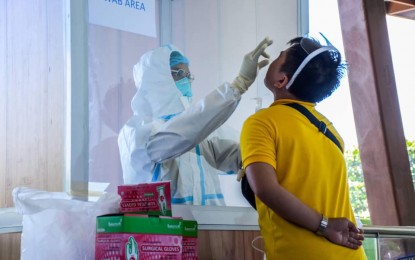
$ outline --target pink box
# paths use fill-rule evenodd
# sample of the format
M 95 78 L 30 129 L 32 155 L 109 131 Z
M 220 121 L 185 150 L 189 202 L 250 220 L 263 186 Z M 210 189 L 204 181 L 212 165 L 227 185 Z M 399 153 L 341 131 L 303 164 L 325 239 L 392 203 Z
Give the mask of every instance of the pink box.
M 182 254 L 181 236 L 165 235 L 141 234 L 125 234 L 98 234 L 96 239 L 95 258 L 97 260 L 105 260 L 109 259 L 113 260 L 120 259 L 136 260 L 149 259 L 170 259 L 174 260 L 183 259 Z
M 130 260 L 145 259 L 167 259 L 198 260 L 198 245 L 197 241 L 198 231 L 198 225 L 196 221 L 192 220 L 185 220 L 176 217 L 150 216 L 135 214 L 110 214 L 110 215 L 97 216 L 95 250 L 95 260 L 110 260 L 126 259 Z
M 146 183 L 140 184 L 126 185 L 122 185 L 118 186 L 118 193 L 121 197 L 120 210 L 122 213 L 126 213 L 130 212 L 146 214 L 151 215 L 172 216 L 171 203 L 171 190 L 169 181 L 162 182 Z
M 95 260 L 109 260 L 126 259 L 130 260 L 157 259 L 168 259 L 175 260 L 184 259 L 182 256 L 182 236 L 183 228 L 182 219 L 166 217 L 152 217 L 143 215 L 131 214 L 118 214 L 114 215 L 97 216 L 97 229 L 95 245 Z

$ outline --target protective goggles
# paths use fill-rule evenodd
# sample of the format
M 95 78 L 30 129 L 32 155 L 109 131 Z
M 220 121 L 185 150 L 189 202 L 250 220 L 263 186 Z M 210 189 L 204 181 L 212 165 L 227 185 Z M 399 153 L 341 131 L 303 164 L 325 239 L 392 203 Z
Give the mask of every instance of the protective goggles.
M 180 69 L 176 70 L 172 69 L 171 71 L 172 75 L 178 78 L 178 79 L 182 79 L 182 78 L 186 77 L 191 81 L 195 80 L 194 79 L 194 75 L 189 72 L 184 71 L 186 70 Z
M 286 89 L 289 89 L 295 80 L 304 68 L 313 58 L 322 53 L 327 51 L 332 52 L 338 57 L 339 52 L 322 33 L 319 33 L 316 38 L 309 35 L 304 36 L 299 43 L 301 47 L 307 54 L 306 58 L 302 62 L 295 72 L 292 77 L 286 85 Z M 325 41 L 325 45 L 321 44 Z

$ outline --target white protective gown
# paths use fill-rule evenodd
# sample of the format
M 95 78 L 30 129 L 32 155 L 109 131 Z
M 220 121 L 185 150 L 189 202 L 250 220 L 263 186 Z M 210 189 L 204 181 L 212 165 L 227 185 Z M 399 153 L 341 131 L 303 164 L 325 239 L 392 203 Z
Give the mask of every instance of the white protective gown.
M 224 199 L 220 186 L 218 174 L 224 173 L 236 173 L 241 165 L 239 146 L 237 142 L 227 139 L 222 139 L 213 132 L 229 118 L 236 108 L 242 95 L 228 83 L 221 85 L 197 103 L 190 105 L 187 100 L 176 87 L 170 71 L 170 55 L 172 51 L 178 51 L 174 46 L 168 45 L 153 50 L 143 55 L 140 60 L 134 67 L 133 73 L 137 91 L 132 101 L 132 107 L 134 114 L 120 131 L 118 142 L 123 172 L 124 184 L 131 184 L 171 180 L 172 202 L 176 204 L 215 205 L 224 205 Z

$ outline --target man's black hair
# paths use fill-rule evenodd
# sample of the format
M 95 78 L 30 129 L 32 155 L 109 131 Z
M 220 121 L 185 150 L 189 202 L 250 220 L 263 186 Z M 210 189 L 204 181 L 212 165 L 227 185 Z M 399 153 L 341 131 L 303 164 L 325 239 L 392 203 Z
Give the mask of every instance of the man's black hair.
M 301 100 L 309 102 L 317 103 L 328 97 L 339 87 L 341 78 L 343 77 L 347 67 L 346 64 L 341 62 L 341 55 L 338 51 L 331 50 L 325 51 L 312 58 L 302 70 L 288 90 L 291 93 Z M 287 73 L 289 79 L 291 79 L 296 70 L 300 65 L 302 61 L 309 55 L 303 49 L 300 44 L 302 37 L 292 38 L 288 43 L 292 46 L 287 50 L 286 62 L 281 66 L 281 71 Z M 319 42 L 311 38 L 315 42 L 316 46 L 322 46 Z

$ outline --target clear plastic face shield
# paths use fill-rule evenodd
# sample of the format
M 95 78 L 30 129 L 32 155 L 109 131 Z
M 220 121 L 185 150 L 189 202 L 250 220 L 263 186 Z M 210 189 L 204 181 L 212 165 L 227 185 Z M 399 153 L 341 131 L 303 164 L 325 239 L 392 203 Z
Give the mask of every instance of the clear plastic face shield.
M 337 56 L 339 52 L 322 33 L 312 34 L 314 35 L 309 34 L 305 35 L 301 40 L 299 44 L 303 50 L 307 53 L 306 57 L 299 66 L 287 84 L 285 89 L 289 89 L 295 80 L 304 68 L 312 59 L 318 55 L 327 51 L 332 52 Z

